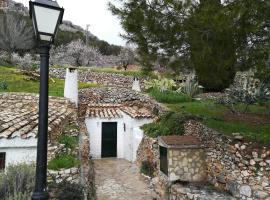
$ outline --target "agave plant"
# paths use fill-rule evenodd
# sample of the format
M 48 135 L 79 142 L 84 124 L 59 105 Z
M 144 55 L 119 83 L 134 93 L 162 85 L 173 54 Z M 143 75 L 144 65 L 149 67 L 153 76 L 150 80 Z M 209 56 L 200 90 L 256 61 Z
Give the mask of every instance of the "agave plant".
M 180 87 L 177 91 L 177 92 L 186 94 L 187 95 L 192 98 L 193 98 L 200 93 L 201 93 L 201 92 L 203 88 L 202 86 L 198 85 L 199 84 L 193 81 L 185 81 L 187 82 L 182 83 Z
M 172 91 L 175 86 L 176 88 L 176 84 L 174 80 L 166 78 L 163 78 L 159 77 L 158 79 L 154 79 L 150 81 L 146 81 L 145 84 L 145 88 L 148 89 L 156 89 L 162 92 L 168 91 Z

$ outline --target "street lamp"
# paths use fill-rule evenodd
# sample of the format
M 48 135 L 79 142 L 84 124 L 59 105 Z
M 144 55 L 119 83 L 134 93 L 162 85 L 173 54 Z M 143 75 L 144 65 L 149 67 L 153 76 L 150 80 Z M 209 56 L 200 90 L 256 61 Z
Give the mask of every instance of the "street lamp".
M 47 151 L 48 129 L 48 88 L 49 66 L 49 55 L 50 47 L 53 42 L 58 29 L 62 21 L 64 10 L 63 8 L 60 8 L 57 2 L 52 0 L 37 0 L 33 2 L 29 1 L 30 15 L 32 19 L 34 28 L 40 51 L 40 85 L 39 108 L 39 115 L 38 134 L 37 155 L 36 170 L 36 174 L 35 189 L 32 196 L 32 200 L 45 200 L 49 199 L 49 194 L 47 191 Z

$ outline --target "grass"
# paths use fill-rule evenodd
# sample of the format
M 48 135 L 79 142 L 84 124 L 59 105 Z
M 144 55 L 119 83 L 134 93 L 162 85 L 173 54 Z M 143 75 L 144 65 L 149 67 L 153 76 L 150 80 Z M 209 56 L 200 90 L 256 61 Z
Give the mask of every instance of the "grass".
M 158 102 L 163 103 L 167 103 L 171 104 L 175 103 L 188 102 L 192 101 L 192 99 L 186 95 L 177 93 L 175 92 L 167 91 L 169 92 L 160 92 L 159 90 L 153 89 L 149 91 L 150 96 L 151 96 L 157 100 Z
M 170 110 L 173 110 L 177 112 L 185 112 L 202 117 L 202 122 L 209 127 L 227 135 L 232 135 L 232 133 L 240 133 L 248 140 L 257 141 L 266 145 L 270 145 L 270 124 L 263 124 L 257 125 L 243 122 L 229 121 L 224 120 L 223 114 L 229 111 L 225 106 L 218 104 L 210 100 L 205 101 L 198 101 L 186 102 L 174 104 L 167 104 Z M 258 114 L 269 114 L 270 112 L 265 106 L 255 105 L 251 105 L 248 111 L 249 113 Z M 245 106 L 240 104 L 236 106 L 241 109 Z
M 58 140 L 58 141 L 60 144 L 64 144 L 65 146 L 65 148 L 71 148 L 69 149 L 74 150 L 78 145 L 78 137 L 74 137 L 66 135 L 61 135 Z
M 6 89 L 0 88 L 0 92 L 16 92 L 35 93 L 39 93 L 39 82 L 37 81 L 31 81 L 26 79 L 27 77 L 16 70 L 16 68 L 12 67 L 6 67 L 0 66 L 0 83 L 3 82 L 7 83 L 8 88 Z M 62 97 L 64 94 L 64 80 L 54 78 L 52 82 L 51 78 L 49 81 L 49 95 L 52 96 L 58 96 Z M 79 89 L 87 88 L 92 87 L 99 87 L 99 85 L 91 83 L 87 83 L 79 82 Z
M 78 166 L 79 165 L 79 161 L 74 155 L 64 154 L 60 154 L 58 155 L 48 163 L 48 169 L 53 170 L 67 169 Z

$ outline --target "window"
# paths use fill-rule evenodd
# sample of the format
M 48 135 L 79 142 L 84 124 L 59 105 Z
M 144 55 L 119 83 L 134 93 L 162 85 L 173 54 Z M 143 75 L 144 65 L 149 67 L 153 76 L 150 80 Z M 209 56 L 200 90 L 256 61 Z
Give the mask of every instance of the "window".
M 124 132 L 126 132 L 126 124 L 124 122 Z
M 5 168 L 5 167 L 6 153 L 0 153 L 0 170 L 4 170 Z
M 160 157 L 160 169 L 164 174 L 168 175 L 168 163 L 167 152 L 167 148 L 160 146 L 159 145 Z

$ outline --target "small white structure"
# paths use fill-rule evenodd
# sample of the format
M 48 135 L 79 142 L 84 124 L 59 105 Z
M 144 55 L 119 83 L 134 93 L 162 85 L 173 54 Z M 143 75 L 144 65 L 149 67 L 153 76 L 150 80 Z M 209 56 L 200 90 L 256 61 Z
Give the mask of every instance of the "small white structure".
M 17 137 L 13 139 L 6 139 L 4 138 L 0 140 L 0 163 L 2 163 L 2 169 L 6 167 L 7 166 L 19 163 L 23 163 L 30 164 L 35 162 L 36 160 L 37 140 L 37 139 L 33 137 L 28 139 L 23 139 L 19 137 Z
M 139 79 L 135 77 L 133 83 L 132 90 L 139 92 L 141 92 L 140 84 Z
M 119 105 L 109 104 L 101 105 L 88 105 L 85 121 L 89 133 L 90 139 L 90 155 L 94 158 L 99 158 L 112 157 L 123 158 L 133 162 L 136 160 L 136 153 L 139 145 L 143 137 L 143 132 L 139 127 L 145 124 L 152 122 L 151 114 L 142 112 L 131 107 L 127 107 Z
M 77 107 L 78 105 L 78 71 L 76 67 L 70 67 L 66 69 L 65 87 L 64 88 L 64 97 L 68 98 L 70 101 L 76 104 Z

